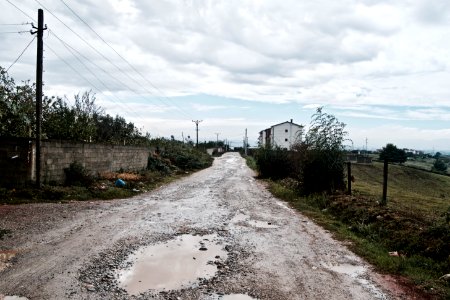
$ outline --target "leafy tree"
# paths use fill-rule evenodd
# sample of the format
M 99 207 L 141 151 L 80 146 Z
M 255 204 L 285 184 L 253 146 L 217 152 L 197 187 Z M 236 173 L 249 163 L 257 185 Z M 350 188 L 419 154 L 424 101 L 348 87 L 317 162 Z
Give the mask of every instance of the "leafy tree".
M 23 82 L 23 85 L 16 85 L 13 79 L 9 77 L 6 71 L 0 66 L 0 136 L 11 136 L 30 137 L 34 136 L 35 126 L 35 85 L 28 82 Z
M 338 120 L 335 116 L 324 112 L 321 106 L 312 117 L 309 129 L 305 136 L 305 140 L 293 146 L 293 163 L 295 167 L 296 174 L 293 174 L 297 177 L 301 184 L 302 193 L 307 194 L 325 192 L 333 192 L 334 190 L 344 188 L 344 154 L 345 150 L 344 143 L 348 134 L 345 130 L 346 125 Z
M 43 131 L 46 137 L 50 139 L 77 140 L 75 127 L 77 126 L 76 121 L 76 117 L 75 112 L 67 103 L 64 99 L 59 97 L 55 98 L 53 96 L 53 101 L 48 109 L 48 113 L 44 115 L 43 127 Z
M 385 160 L 389 161 L 390 162 L 395 162 L 402 163 L 406 162 L 407 158 L 406 152 L 404 150 L 400 149 L 399 149 L 394 145 L 390 143 L 388 143 L 382 150 L 379 155 L 379 159 L 384 161 Z

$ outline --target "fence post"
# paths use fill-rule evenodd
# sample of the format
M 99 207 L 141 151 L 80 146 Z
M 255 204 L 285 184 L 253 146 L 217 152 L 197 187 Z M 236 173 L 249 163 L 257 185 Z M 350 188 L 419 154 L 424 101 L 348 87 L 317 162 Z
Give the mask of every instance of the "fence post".
M 351 162 L 347 162 L 347 171 L 348 179 L 347 177 L 348 187 L 348 192 L 347 190 L 348 195 L 351 195 L 352 194 L 351 187 L 352 189 L 351 185 L 352 181 L 351 166 Z
M 385 206 L 387 203 L 387 190 L 388 172 L 388 160 L 386 159 L 384 160 L 383 177 L 383 194 L 382 198 L 381 205 Z

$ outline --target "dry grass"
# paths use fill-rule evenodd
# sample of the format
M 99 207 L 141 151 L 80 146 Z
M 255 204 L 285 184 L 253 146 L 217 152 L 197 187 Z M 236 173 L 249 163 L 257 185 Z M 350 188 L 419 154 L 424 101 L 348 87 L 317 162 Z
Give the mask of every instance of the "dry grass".
M 139 174 L 133 173 L 121 172 L 123 173 L 113 172 L 102 172 L 104 173 L 100 173 L 100 178 L 103 179 L 110 180 L 114 180 L 119 178 L 124 180 L 127 181 L 141 181 L 143 178 L 143 176 Z

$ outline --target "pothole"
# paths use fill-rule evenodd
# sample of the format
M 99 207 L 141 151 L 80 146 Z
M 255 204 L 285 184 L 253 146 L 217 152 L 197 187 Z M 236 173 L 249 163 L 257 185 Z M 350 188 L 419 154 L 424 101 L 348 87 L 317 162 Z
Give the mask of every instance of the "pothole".
M 272 222 L 267 221 L 251 220 L 249 216 L 241 213 L 237 213 L 231 220 L 231 223 L 246 223 L 251 226 L 253 227 L 262 228 L 278 228 L 278 226 L 273 224 Z
M 344 274 L 349 276 L 353 278 L 356 278 L 366 272 L 366 268 L 364 266 L 348 264 L 330 265 L 323 264 L 324 267 L 337 273 Z
M 231 294 L 229 295 L 225 295 L 219 298 L 221 300 L 254 300 L 257 298 L 253 298 L 248 295 L 244 294 Z
M 1 295 L 0 293 L 0 299 L 3 300 L 28 300 L 28 298 L 19 296 L 9 296 Z
M 130 255 L 126 261 L 127 267 L 118 271 L 117 276 L 119 283 L 119 287 L 123 288 L 128 294 L 134 295 L 151 290 L 175 290 L 191 286 L 197 282 L 199 278 L 208 279 L 213 277 L 218 269 L 227 258 L 227 253 L 217 241 L 218 235 L 206 235 L 202 236 L 188 235 L 181 235 L 174 239 L 164 243 L 143 247 Z
M 270 222 L 254 220 L 249 220 L 248 222 L 251 226 L 259 228 L 278 228 L 278 226 L 273 224 Z

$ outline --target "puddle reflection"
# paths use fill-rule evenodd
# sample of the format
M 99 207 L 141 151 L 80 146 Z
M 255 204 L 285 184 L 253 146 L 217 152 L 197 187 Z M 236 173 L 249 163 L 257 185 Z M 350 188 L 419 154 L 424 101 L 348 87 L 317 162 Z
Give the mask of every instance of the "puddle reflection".
M 118 277 L 120 287 L 124 288 L 129 294 L 134 295 L 150 290 L 168 290 L 179 289 L 191 285 L 199 278 L 212 278 L 217 270 L 217 268 L 213 261 L 221 260 L 222 261 L 226 260 L 227 252 L 221 248 L 223 246 L 217 244 L 217 235 L 194 236 L 192 235 L 183 235 L 164 243 L 144 247 L 131 255 L 127 261 L 132 264 L 130 268 L 119 270 Z

